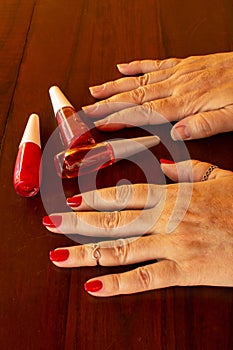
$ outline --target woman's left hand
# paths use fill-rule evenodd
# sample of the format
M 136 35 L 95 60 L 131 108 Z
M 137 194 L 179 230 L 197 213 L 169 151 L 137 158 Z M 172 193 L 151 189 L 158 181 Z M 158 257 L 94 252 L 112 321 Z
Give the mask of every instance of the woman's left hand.
M 232 83 L 233 65 L 233 52 L 226 52 L 200 56 L 193 56 L 185 58 L 170 58 L 162 60 L 151 60 L 133 61 L 128 64 L 118 65 L 119 71 L 125 75 L 133 75 L 144 74 L 139 76 L 129 76 L 97 86 L 91 87 L 90 92 L 95 98 L 104 99 L 92 105 L 83 107 L 86 116 L 102 118 L 94 123 L 102 131 L 113 131 L 127 127 L 147 125 L 153 125 L 177 121 L 171 130 L 171 137 L 175 140 L 186 140 L 197 139 L 233 130 L 233 87 Z
M 111 266 L 131 264 L 155 260 L 159 261 L 127 272 L 102 276 L 88 281 L 85 285 L 86 291 L 95 296 L 108 296 L 134 293 L 172 286 L 202 285 L 225 286 L 233 286 L 233 203 L 232 199 L 233 183 L 233 173 L 216 168 L 211 172 L 207 181 L 200 181 L 203 175 L 211 164 L 194 161 L 181 162 L 176 164 L 162 164 L 162 171 L 172 179 L 181 183 L 166 185 L 152 185 L 146 184 L 126 185 L 93 191 L 70 198 L 68 202 L 73 209 L 78 211 L 51 215 L 44 218 L 43 223 L 50 231 L 58 233 L 76 233 L 81 235 L 105 237 L 120 238 L 116 240 L 100 242 L 96 245 L 90 244 L 57 249 L 51 252 L 50 257 L 54 264 L 60 267 L 94 266 L 98 264 L 105 266 Z

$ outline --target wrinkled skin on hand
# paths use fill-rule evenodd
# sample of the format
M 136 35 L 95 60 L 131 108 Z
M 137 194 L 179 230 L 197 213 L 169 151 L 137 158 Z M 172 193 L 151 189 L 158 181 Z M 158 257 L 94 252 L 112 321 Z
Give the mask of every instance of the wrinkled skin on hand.
M 154 60 L 134 61 L 128 64 L 117 65 L 120 72 L 125 75 L 143 75 L 126 77 L 90 88 L 91 94 L 96 98 L 104 100 L 83 108 L 87 116 L 102 118 L 95 123 L 100 130 L 107 131 L 117 130 L 125 127 L 138 126 L 149 124 L 158 124 L 177 121 L 171 131 L 171 135 L 174 140 L 182 139 L 187 140 L 207 137 L 219 133 L 233 130 L 233 52 L 229 52 L 200 56 L 194 56 L 182 59 L 172 58 L 161 60 Z
M 110 241 L 103 241 L 99 243 L 99 264 L 105 266 L 111 266 L 131 264 L 154 260 L 158 261 L 123 273 L 106 275 L 88 281 L 88 283 L 98 280 L 100 288 L 90 294 L 101 297 L 122 294 L 127 294 L 178 285 L 182 286 L 201 285 L 224 286 L 233 286 L 233 204 L 232 200 L 233 184 L 233 173 L 228 171 L 217 168 L 212 171 L 207 181 L 202 182 L 201 178 L 211 164 L 194 161 L 181 162 L 176 164 L 162 164 L 162 171 L 174 181 L 181 181 L 170 185 L 151 185 L 147 184 L 127 185 L 93 191 L 82 194 L 82 201 L 78 207 L 74 208 L 75 212 L 61 213 L 61 223 L 57 228 L 46 227 L 51 231 L 57 233 L 77 233 L 82 235 L 93 236 L 109 237 Z M 93 246 L 89 244 L 58 249 L 54 251 L 65 249 L 69 252 L 65 261 L 52 261 L 56 266 L 63 267 L 95 266 L 97 262 L 93 257 Z M 111 237 L 119 238 L 111 241 Z

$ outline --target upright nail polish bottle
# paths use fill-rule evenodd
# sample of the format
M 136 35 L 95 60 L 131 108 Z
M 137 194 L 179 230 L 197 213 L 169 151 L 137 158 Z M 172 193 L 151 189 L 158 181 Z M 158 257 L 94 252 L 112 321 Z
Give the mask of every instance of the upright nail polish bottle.
M 148 137 L 143 137 L 103 142 L 92 145 L 84 146 L 75 148 L 64 151 L 56 155 L 54 159 L 57 172 L 60 177 L 65 178 L 72 178 L 99 170 L 99 169 L 104 168 L 122 159 L 125 159 L 135 154 L 145 150 L 158 144 L 160 141 L 159 137 L 155 136 L 146 136 Z
M 35 195 L 38 193 L 40 186 L 40 175 L 41 153 L 40 133 L 39 126 L 39 118 L 37 114 L 32 114 L 29 118 L 19 147 L 14 169 L 13 182 L 14 188 L 17 194 L 24 197 L 30 197 Z
M 81 146 L 95 144 L 95 141 L 88 127 L 81 118 L 81 117 L 59 88 L 56 86 L 54 86 L 49 89 L 49 92 L 55 116 L 59 129 L 62 141 L 66 149 Z

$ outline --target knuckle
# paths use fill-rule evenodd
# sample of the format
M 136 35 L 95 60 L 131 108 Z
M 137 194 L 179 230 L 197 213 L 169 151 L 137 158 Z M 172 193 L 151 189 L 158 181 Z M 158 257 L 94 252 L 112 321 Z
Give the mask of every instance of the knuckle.
M 112 212 L 107 212 L 100 216 L 100 226 L 107 230 L 107 231 L 118 227 L 120 222 L 120 212 L 116 211 Z
M 158 59 L 157 64 L 158 69 L 164 69 L 171 68 L 175 66 L 179 63 L 180 63 L 181 60 L 177 58 L 167 58 L 169 59 L 165 59 L 160 61 Z
M 178 58 L 170 58 L 170 63 L 171 61 L 174 66 L 182 62 L 182 59 Z
M 77 213 L 73 213 L 69 214 L 71 215 L 71 221 L 70 223 L 71 227 L 76 231 L 74 232 L 78 232 L 80 225 L 80 221 L 79 214 Z
M 113 80 L 108 83 L 113 89 L 118 89 L 120 81 L 120 79 L 115 79 L 117 80 Z
M 140 86 L 139 88 L 135 89 L 130 92 L 131 97 L 135 104 L 143 104 L 143 103 L 145 100 L 146 93 L 145 88 L 144 86 Z
M 145 102 L 141 107 L 141 108 L 145 113 L 146 114 L 150 113 L 149 114 L 154 111 L 154 105 L 153 101 L 147 101 L 149 102 Z
M 86 198 L 83 196 L 84 197 L 87 204 L 93 209 L 94 209 L 98 208 L 99 200 L 100 193 L 98 192 L 91 191 L 90 193 L 89 191 L 89 196 L 87 197 L 86 195 Z
M 140 267 L 137 269 L 137 273 L 138 281 L 142 290 L 145 290 L 150 289 L 152 282 L 152 278 L 151 273 L 148 268 L 149 267 Z
M 212 125 L 209 121 L 207 117 L 202 113 L 200 113 L 197 118 L 194 119 L 195 123 L 195 127 L 196 131 L 197 132 L 202 135 L 202 136 L 207 137 L 212 135 Z
M 138 86 L 141 87 L 146 85 L 149 84 L 150 79 L 150 75 L 149 74 L 145 74 L 143 75 L 142 75 L 136 78 L 137 80 Z
M 144 119 L 144 124 L 151 125 L 149 124 L 153 124 L 153 118 L 155 114 L 154 107 L 154 105 L 152 101 L 147 101 L 149 102 L 144 103 L 138 107 L 138 110 L 145 120 Z
M 122 185 L 120 186 L 116 186 L 116 203 L 121 206 L 122 209 L 126 207 L 133 195 L 133 187 L 130 185 Z
M 112 277 L 112 287 L 115 294 L 119 294 L 121 290 L 120 274 L 113 274 Z
M 119 265 L 126 265 L 127 263 L 127 258 L 129 251 L 129 244 L 128 244 L 122 240 L 118 240 L 115 242 L 114 251 L 114 257 L 117 261 Z
M 170 285 L 175 285 L 179 286 L 184 285 L 184 272 L 182 266 L 181 266 L 175 261 L 170 261 L 170 271 L 168 275 L 168 277 L 170 281 Z M 161 277 L 160 275 L 161 281 L 164 277 L 164 275 L 163 274 Z
M 155 70 L 159 70 L 161 67 L 164 61 L 162 60 L 154 60 L 153 62 L 154 68 Z
M 137 108 L 140 108 L 140 112 L 144 117 L 145 119 L 144 124 L 152 125 L 155 124 L 162 124 L 167 122 L 167 118 L 164 115 L 167 110 L 169 106 L 167 106 L 167 99 L 166 98 L 156 101 L 149 101 L 144 103 L 140 106 Z

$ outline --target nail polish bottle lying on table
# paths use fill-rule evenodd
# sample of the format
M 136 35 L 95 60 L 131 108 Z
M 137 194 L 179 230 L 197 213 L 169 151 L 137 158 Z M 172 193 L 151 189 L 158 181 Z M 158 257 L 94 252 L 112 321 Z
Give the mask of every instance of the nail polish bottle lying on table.
M 54 159 L 56 169 L 59 176 L 63 178 L 72 178 L 92 172 L 108 166 L 122 159 L 125 159 L 133 155 L 156 145 L 159 144 L 160 140 L 158 136 L 145 136 L 147 137 L 142 137 L 127 139 L 123 139 L 103 142 L 91 145 L 73 148 L 62 152 L 56 155 Z
M 55 116 L 59 129 L 62 141 L 66 149 L 85 145 L 95 144 L 95 141 L 89 129 L 75 109 L 62 92 L 57 86 L 53 86 L 49 89 L 49 93 Z
M 37 114 L 32 114 L 29 118 L 21 141 L 19 147 L 18 152 L 15 163 L 13 178 L 13 182 L 14 188 L 17 194 L 24 197 L 30 197 L 35 195 L 38 193 L 40 185 L 40 175 L 41 153 L 40 133 L 39 126 L 39 118 Z

